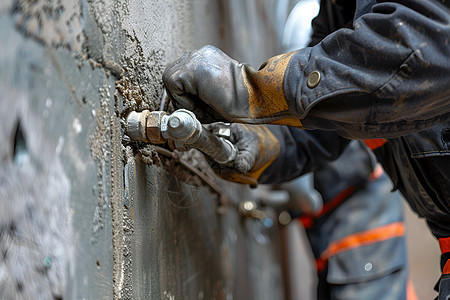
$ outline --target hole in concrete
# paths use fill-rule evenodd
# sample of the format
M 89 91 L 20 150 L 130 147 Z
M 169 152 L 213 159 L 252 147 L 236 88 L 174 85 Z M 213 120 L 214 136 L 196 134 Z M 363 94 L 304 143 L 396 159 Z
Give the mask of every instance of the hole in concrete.
M 97 258 L 96 263 L 97 267 L 100 267 L 100 262 Z
M 17 124 L 14 136 L 13 151 L 13 158 L 14 164 L 19 165 L 21 165 L 29 162 L 30 158 L 30 157 L 23 130 L 19 120 Z

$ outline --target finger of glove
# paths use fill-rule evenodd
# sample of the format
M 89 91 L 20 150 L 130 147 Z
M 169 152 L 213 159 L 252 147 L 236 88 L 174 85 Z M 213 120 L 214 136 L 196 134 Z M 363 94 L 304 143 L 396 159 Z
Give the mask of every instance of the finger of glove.
M 196 81 L 190 72 L 182 70 L 177 70 L 163 80 L 166 88 L 168 96 L 175 109 L 188 109 L 194 113 L 199 121 L 203 123 L 211 123 L 219 121 L 227 121 L 222 115 L 217 112 L 197 95 Z
M 163 82 L 169 95 L 174 95 L 179 94 L 179 91 L 184 92 L 183 84 L 180 80 L 180 74 L 184 73 L 185 65 L 189 58 L 190 53 L 186 53 L 181 57 L 177 60 L 169 64 L 165 69 L 162 76 Z
M 207 123 L 207 124 L 216 122 L 221 121 L 226 121 L 225 119 L 215 112 L 215 111 L 204 105 L 200 105 L 203 103 L 199 100 L 194 100 L 199 98 L 194 95 L 190 95 L 186 94 L 182 96 L 175 97 L 170 94 L 170 92 L 167 92 L 169 101 L 171 102 L 175 110 L 181 109 L 185 109 L 189 110 L 195 114 L 197 119 L 202 123 Z
M 182 58 L 180 63 L 175 62 L 167 67 L 163 74 L 163 82 L 168 94 L 168 95 L 175 107 L 179 108 L 183 108 L 193 110 L 195 106 L 193 101 L 192 96 L 196 96 L 196 84 L 195 79 L 193 75 L 193 71 L 189 69 L 186 65 L 188 57 L 186 55 Z
M 254 132 L 250 130 L 250 126 L 241 124 L 232 124 L 231 127 L 233 143 L 234 143 L 238 150 L 238 153 L 234 161 L 235 167 L 236 170 L 241 173 L 246 173 L 250 171 L 254 166 L 258 155 L 259 147 L 259 141 L 258 136 L 253 133 Z
M 239 173 L 244 174 L 248 172 L 252 169 L 255 164 L 258 146 L 253 144 L 258 141 L 254 141 L 254 136 L 248 131 L 244 129 L 248 127 L 246 125 L 238 124 L 231 124 L 231 125 L 220 122 L 204 125 L 205 128 L 210 131 L 213 132 L 223 128 L 230 128 L 232 135 L 230 138 L 235 143 L 238 150 L 236 157 L 233 162 L 232 169 Z
M 252 129 L 252 125 L 247 125 L 243 124 L 233 123 L 230 128 L 231 128 L 232 136 L 231 141 L 241 150 L 246 150 L 255 153 L 258 151 L 259 141 L 258 135 Z
M 184 56 L 174 63 L 167 67 L 163 75 L 164 84 L 170 95 L 176 108 L 185 108 L 193 111 L 201 122 L 210 123 L 216 121 L 223 121 L 232 119 L 229 115 L 230 105 L 235 98 L 231 70 L 237 63 L 216 47 L 210 46 L 205 46 Z
M 255 164 L 256 158 L 255 152 L 254 151 L 244 150 L 239 150 L 234 161 L 234 167 L 238 172 L 243 174 L 247 173 L 252 169 Z

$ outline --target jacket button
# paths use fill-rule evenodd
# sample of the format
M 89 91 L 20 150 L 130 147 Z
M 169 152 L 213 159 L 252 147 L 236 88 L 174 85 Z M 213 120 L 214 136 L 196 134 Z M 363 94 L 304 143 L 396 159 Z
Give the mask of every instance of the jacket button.
M 367 273 L 368 272 L 372 270 L 373 268 L 373 267 L 372 263 L 369 262 L 365 264 L 364 269 Z
M 307 85 L 309 88 L 313 88 L 317 86 L 319 83 L 321 79 L 321 76 L 319 72 L 317 71 L 312 71 L 308 77 L 307 81 Z

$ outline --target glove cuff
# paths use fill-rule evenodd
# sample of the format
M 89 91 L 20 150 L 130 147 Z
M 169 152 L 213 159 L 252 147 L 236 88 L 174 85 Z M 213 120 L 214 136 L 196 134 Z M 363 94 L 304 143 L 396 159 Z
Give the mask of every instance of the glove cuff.
M 248 92 L 249 115 L 249 119 L 239 121 L 246 123 L 261 123 L 282 125 L 286 125 L 303 128 L 302 124 L 295 112 L 291 111 L 284 95 L 284 90 L 283 86 L 284 76 L 290 60 L 295 53 L 295 51 L 276 56 L 270 59 L 263 64 L 258 71 L 244 64 L 241 70 L 244 84 Z

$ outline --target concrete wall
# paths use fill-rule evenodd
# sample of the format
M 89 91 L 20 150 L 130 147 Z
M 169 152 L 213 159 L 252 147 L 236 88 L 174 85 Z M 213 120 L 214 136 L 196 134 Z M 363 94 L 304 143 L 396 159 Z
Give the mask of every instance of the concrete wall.
M 250 34 L 260 23 L 237 23 L 239 14 L 244 14 L 243 6 L 264 7 L 256 12 L 265 12 L 269 6 L 258 2 L 191 0 L 119 0 L 80 1 L 58 0 L 3 0 L 0 4 L 0 204 L 0 299 L 13 299 L 282 299 L 276 227 L 266 228 L 259 220 L 242 220 L 237 211 L 237 204 L 247 196 L 247 189 L 211 179 L 227 192 L 222 198 L 204 182 L 172 160 L 158 154 L 154 148 L 123 141 L 123 116 L 130 110 L 159 109 L 162 92 L 161 76 L 166 64 L 186 52 L 209 42 L 234 53 L 238 59 L 252 58 L 259 64 L 261 59 L 238 40 L 241 34 Z M 193 165 L 204 169 L 196 153 L 184 157 Z M 273 46 L 268 35 L 257 40 L 266 50 Z M 219 199 L 229 198 L 229 204 L 219 207 Z

